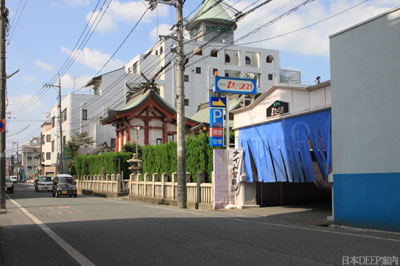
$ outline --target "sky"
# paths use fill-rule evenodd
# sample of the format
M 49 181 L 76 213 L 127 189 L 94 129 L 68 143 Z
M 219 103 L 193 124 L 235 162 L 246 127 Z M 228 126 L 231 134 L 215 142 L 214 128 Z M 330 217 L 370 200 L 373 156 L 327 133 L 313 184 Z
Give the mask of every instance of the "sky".
M 6 121 L 7 139 L 7 154 L 14 153 L 33 137 L 40 137 L 40 125 L 47 119 L 52 106 L 57 103 L 58 91 L 54 88 L 43 88 L 44 84 L 55 83 L 57 74 L 61 72 L 62 96 L 71 93 L 90 93 L 84 86 L 92 77 L 122 67 L 139 53 L 143 53 L 154 45 L 157 40 L 157 34 L 167 34 L 175 21 L 176 12 L 174 7 L 162 4 L 152 11 L 148 10 L 142 20 L 138 23 L 148 6 L 145 0 L 128 1 L 103 0 L 6 0 L 6 6 L 9 10 L 9 22 L 6 50 L 7 55 L 6 68 L 8 75 L 20 70 L 7 80 L 7 117 Z M 257 9 L 240 20 L 235 35 L 236 45 L 279 50 L 281 68 L 301 71 L 302 83 L 310 85 L 314 83 L 315 77 L 320 76 L 322 81 L 330 80 L 329 36 L 335 33 L 387 11 L 400 5 L 400 0 L 317 0 L 311 1 L 285 16 L 287 12 L 294 9 L 308 0 L 275 0 Z M 226 11 L 231 15 L 238 11 L 247 11 L 265 1 L 255 0 L 224 0 L 229 6 Z M 183 9 L 184 17 L 189 18 L 200 4 L 202 0 L 186 0 Z M 92 33 L 86 35 L 89 29 L 93 29 Z M 96 17 L 98 22 L 93 22 Z

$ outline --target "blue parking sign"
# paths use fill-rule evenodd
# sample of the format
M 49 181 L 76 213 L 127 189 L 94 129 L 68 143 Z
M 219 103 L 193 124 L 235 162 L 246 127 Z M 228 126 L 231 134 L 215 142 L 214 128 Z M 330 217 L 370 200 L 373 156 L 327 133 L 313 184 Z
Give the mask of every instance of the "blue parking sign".
M 223 127 L 223 109 L 221 108 L 210 108 L 210 127 Z
M 223 142 L 224 138 L 222 137 L 210 137 L 210 146 L 221 146 L 221 148 L 224 144 L 224 140 Z

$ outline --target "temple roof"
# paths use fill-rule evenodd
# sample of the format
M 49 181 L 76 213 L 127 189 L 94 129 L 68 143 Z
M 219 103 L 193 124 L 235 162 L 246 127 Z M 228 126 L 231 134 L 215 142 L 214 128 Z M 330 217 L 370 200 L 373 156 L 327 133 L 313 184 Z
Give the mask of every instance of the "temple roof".
M 151 89 L 145 90 L 143 89 L 131 97 L 128 101 L 121 109 L 117 110 L 109 110 L 108 116 L 102 120 L 102 124 L 109 124 L 118 119 L 126 116 L 138 109 L 143 107 L 145 105 L 151 100 L 160 106 L 164 111 L 172 116 L 176 117 L 176 109 L 164 100 L 156 91 Z M 185 118 L 186 124 L 194 125 L 200 122 L 189 118 Z
M 236 30 L 237 26 L 232 18 L 219 3 L 216 2 L 216 0 L 204 0 L 202 4 L 190 20 L 186 26 L 188 30 L 192 30 L 194 28 L 199 24 L 206 21 L 208 22 L 220 24 L 231 24 Z

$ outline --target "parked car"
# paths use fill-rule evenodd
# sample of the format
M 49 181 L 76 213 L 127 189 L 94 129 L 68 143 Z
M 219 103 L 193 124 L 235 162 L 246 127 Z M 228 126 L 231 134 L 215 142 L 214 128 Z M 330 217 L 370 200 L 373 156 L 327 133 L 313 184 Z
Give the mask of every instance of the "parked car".
M 6 192 L 8 192 L 13 193 L 14 191 L 14 185 L 11 180 L 10 178 L 6 178 Z
M 35 190 L 36 192 L 45 191 L 52 191 L 52 186 L 53 184 L 50 176 L 39 176 L 38 178 L 34 180 L 33 185 L 34 183 Z
M 16 183 L 18 182 L 18 177 L 16 176 L 10 176 L 10 178 L 11 182 Z
M 61 195 L 66 195 L 77 197 L 77 191 L 75 183 L 72 176 L 67 174 L 59 174 L 53 179 L 52 192 L 52 196 L 54 197 L 58 197 Z

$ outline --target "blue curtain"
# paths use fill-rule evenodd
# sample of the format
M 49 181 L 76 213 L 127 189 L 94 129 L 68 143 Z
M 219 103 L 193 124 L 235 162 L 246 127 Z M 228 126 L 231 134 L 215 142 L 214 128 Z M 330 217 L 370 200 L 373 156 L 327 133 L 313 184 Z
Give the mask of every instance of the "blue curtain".
M 256 176 L 259 182 L 314 182 L 316 179 L 315 173 L 310 152 L 310 144 L 323 177 L 326 179 L 331 167 L 331 110 L 322 111 L 247 128 L 239 129 L 239 148 L 243 148 L 244 152 L 244 168 L 247 178 L 247 182 L 252 182 Z

